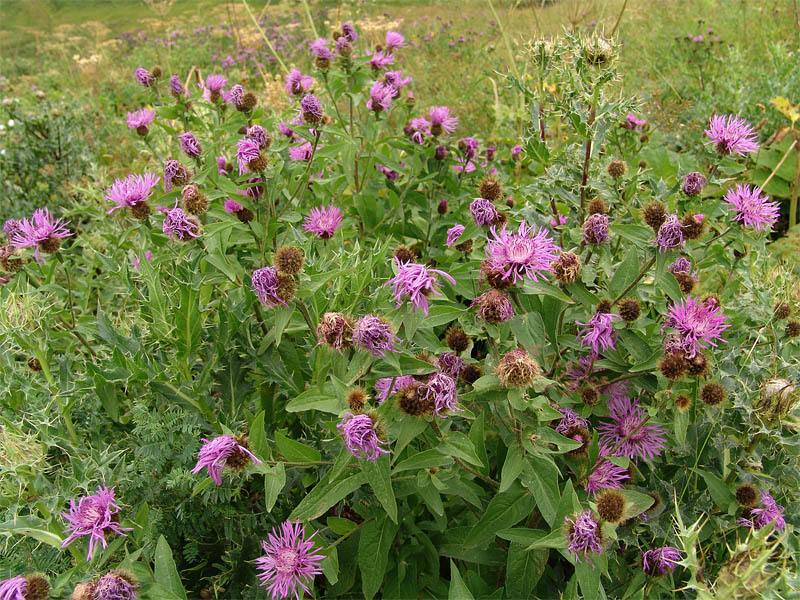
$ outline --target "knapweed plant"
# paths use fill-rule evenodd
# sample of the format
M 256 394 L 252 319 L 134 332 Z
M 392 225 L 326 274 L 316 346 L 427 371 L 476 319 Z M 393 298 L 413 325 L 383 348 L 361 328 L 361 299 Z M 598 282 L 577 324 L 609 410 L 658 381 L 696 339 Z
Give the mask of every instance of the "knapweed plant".
M 631 99 L 617 97 L 616 42 L 598 35 L 532 42 L 506 81 L 524 109 L 507 142 L 460 129 L 456 113 L 433 98 L 414 96 L 413 72 L 401 69 L 406 39 L 390 30 L 376 47 L 347 22 L 328 36 L 310 41 L 308 67 L 285 69 L 289 111 L 275 115 L 249 87 L 213 73 L 172 73 L 140 66 L 131 76 L 149 93 L 149 105 L 133 106 L 118 130 L 139 142 L 142 156 L 123 176 L 83 189 L 87 201 L 73 210 L 44 206 L 5 222 L 0 320 L 2 419 L 3 600 L 53 597 L 98 600 L 209 598 L 530 598 L 783 597 L 796 582 L 797 402 L 800 391 L 800 303 L 791 271 L 770 261 L 764 249 L 782 207 L 739 177 L 759 151 L 762 134 L 736 115 L 709 114 L 701 156 L 662 150 Z

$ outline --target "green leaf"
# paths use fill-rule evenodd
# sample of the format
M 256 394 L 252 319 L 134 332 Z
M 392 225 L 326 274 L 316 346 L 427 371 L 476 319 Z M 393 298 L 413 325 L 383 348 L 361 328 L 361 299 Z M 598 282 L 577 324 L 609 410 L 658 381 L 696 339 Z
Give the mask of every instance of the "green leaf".
M 393 475 L 404 471 L 435 467 L 445 466 L 453 463 L 452 459 L 444 455 L 440 452 L 436 450 L 430 449 L 413 455 L 403 460 L 396 464 L 393 470 Z
M 326 522 L 327 526 L 335 533 L 339 535 L 344 535 L 350 532 L 356 528 L 357 524 L 349 519 L 337 517 L 327 517 Z
M 0 531 L 26 536 L 59 549 L 63 541 L 60 536 L 45 529 L 46 525 L 44 521 L 35 517 L 27 516 L 21 516 L 11 520 L 0 524 Z
M 424 320 L 424 325 L 427 327 L 433 327 L 447 324 L 455 320 L 465 312 L 463 309 L 458 308 L 446 305 L 437 304 L 430 307 L 428 316 Z
M 380 456 L 379 460 L 375 461 L 364 459 L 360 461 L 362 470 L 366 476 L 367 480 L 384 509 L 392 520 L 397 524 L 398 511 L 390 475 L 390 456 L 385 454 Z
M 474 597 L 464 582 L 454 561 L 451 558 L 450 563 L 451 578 L 448 595 L 448 600 L 474 600 Z
M 545 343 L 545 331 L 543 322 L 541 316 L 538 312 L 530 312 L 524 314 L 515 316 L 509 323 L 512 331 L 517 341 L 527 350 L 531 352 L 537 347 Z
M 525 461 L 521 450 L 517 445 L 512 445 L 508 449 L 502 469 L 501 474 L 501 478 L 499 492 L 505 492 L 514 483 L 524 467 Z
M 282 462 L 279 462 L 265 474 L 265 507 L 267 512 L 271 512 L 279 495 L 285 486 L 286 480 L 285 468 Z
M 625 260 L 617 266 L 613 277 L 608 287 L 609 294 L 612 299 L 616 298 L 635 280 L 638 275 L 640 266 L 637 252 L 631 248 L 627 253 Z
M 261 411 L 254 419 L 250 427 L 248 442 L 251 449 L 256 456 L 263 461 L 268 460 L 271 454 L 267 441 L 264 427 L 265 411 Z
M 326 558 L 320 563 L 323 573 L 330 584 L 335 585 L 338 581 L 339 566 L 338 557 L 338 550 L 335 546 L 328 549 Z
M 187 285 L 183 285 L 181 288 L 179 307 L 174 311 L 174 317 L 178 327 L 177 346 L 180 358 L 187 358 L 194 352 L 200 341 L 202 330 L 201 317 L 203 313 L 199 310 L 198 303 L 198 292 L 194 291 Z
M 574 304 L 573 300 L 568 296 L 559 288 L 543 281 L 536 282 L 526 279 L 525 280 L 521 288 L 525 294 L 543 295 L 552 297 L 567 304 Z
M 290 518 L 302 520 L 312 520 L 320 517 L 331 507 L 342 500 L 348 495 L 363 485 L 366 481 L 366 476 L 363 472 L 359 472 L 339 482 L 332 484 L 328 481 L 327 476 L 314 487 L 292 511 Z
M 558 484 L 559 472 L 557 467 L 549 460 L 532 454 L 529 458 L 532 468 L 530 472 L 534 482 L 530 487 L 536 500 L 536 504 L 548 525 L 553 526 L 561 496 Z
M 706 484 L 708 490 L 715 504 L 722 510 L 727 510 L 730 504 L 735 501 L 735 497 L 733 493 L 725 483 L 717 476 L 707 471 L 700 469 L 695 469 L 703 478 Z
M 600 580 L 601 572 L 598 566 L 586 560 L 582 560 L 575 564 L 575 571 L 581 591 L 582 595 L 585 600 L 596 600 L 600 596 L 601 584 Z M 591 558 L 595 560 L 595 554 Z
M 278 448 L 285 458 L 291 462 L 316 462 L 321 460 L 321 454 L 318 450 L 289 438 L 285 434 L 285 429 L 275 431 L 275 441 Z
M 532 494 L 517 484 L 509 490 L 493 497 L 480 520 L 471 529 L 464 542 L 464 546 L 468 548 L 484 544 L 492 540 L 498 530 L 511 527 L 529 515 L 535 506 L 535 502 Z
M 388 562 L 388 554 L 397 531 L 399 527 L 384 515 L 380 515 L 379 517 L 363 526 L 360 532 L 358 552 L 358 561 L 361 573 L 363 595 L 367 600 L 371 600 L 380 589 Z
M 505 584 L 507 598 L 529 598 L 544 572 L 549 556 L 549 549 L 540 549 L 528 551 L 524 545 L 513 543 L 509 546 L 507 558 Z
M 342 399 L 322 390 L 318 388 L 312 388 L 302 393 L 298 396 L 287 403 L 286 408 L 287 412 L 300 412 L 310 410 L 317 410 L 328 413 L 337 414 L 346 407 L 346 403 Z
M 475 466 L 484 466 L 471 440 L 464 434 L 460 432 L 450 432 L 447 437 L 436 449 L 441 453 L 450 456 L 455 456 Z
M 676 440 L 680 446 L 685 447 L 688 427 L 690 419 L 689 410 L 676 410 L 674 417 L 674 431 Z
M 187 596 L 174 562 L 172 552 L 170 547 L 163 535 L 161 535 L 157 542 L 154 559 L 155 567 L 155 582 L 172 594 L 182 599 L 186 600 Z
M 623 516 L 623 519 L 628 519 L 640 515 L 652 506 L 655 500 L 649 495 L 631 490 L 622 490 L 621 492 L 626 499 L 627 503 Z

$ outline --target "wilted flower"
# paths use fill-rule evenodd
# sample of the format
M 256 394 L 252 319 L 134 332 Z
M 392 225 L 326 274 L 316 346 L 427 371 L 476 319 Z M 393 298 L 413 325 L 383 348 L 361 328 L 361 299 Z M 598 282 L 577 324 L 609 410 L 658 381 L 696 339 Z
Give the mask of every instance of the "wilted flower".
M 446 245 L 448 248 L 453 246 L 458 240 L 465 230 L 465 226 L 457 224 L 451 228 L 447 230 L 447 238 Z
M 50 254 L 54 253 L 60 248 L 62 239 L 74 235 L 65 227 L 71 222 L 60 219 L 55 219 L 47 208 L 39 208 L 33 214 L 30 220 L 26 218 L 16 222 L 17 224 L 13 229 L 7 245 L 17 248 L 35 247 L 34 258 L 39 262 L 44 263 L 41 253 Z
M 332 204 L 328 207 L 323 206 L 312 208 L 309 213 L 305 218 L 303 227 L 307 232 L 312 233 L 317 237 L 328 239 L 333 237 L 343 218 L 340 209 Z
M 81 536 L 89 536 L 87 560 L 91 560 L 96 546 L 99 542 L 104 549 L 108 546 L 105 537 L 107 533 L 115 533 L 119 535 L 126 536 L 124 532 L 131 529 L 121 527 L 116 516 L 120 508 L 115 502 L 114 487 L 110 488 L 98 486 L 97 493 L 80 498 L 76 504 L 75 500 L 70 501 L 69 511 L 61 514 L 68 523 L 69 536 L 62 543 L 61 548 L 67 547 L 76 539 Z
M 293 97 L 299 97 L 304 95 L 313 86 L 314 80 L 311 76 L 303 75 L 298 69 L 293 69 L 285 76 L 286 83 L 285 88 L 288 94 Z
M 691 273 L 692 266 L 690 261 L 684 257 L 680 257 L 674 261 L 667 267 L 667 271 L 668 271 L 674 274 L 687 274 Z
M 684 237 L 683 231 L 684 227 L 680 222 L 678 216 L 674 214 L 669 214 L 659 228 L 654 243 L 662 253 L 670 249 L 683 249 Z
M 242 466 L 250 460 L 258 464 L 262 462 L 234 437 L 229 435 L 222 435 L 211 440 L 203 439 L 204 444 L 198 453 L 198 461 L 190 473 L 195 474 L 206 468 L 209 475 L 216 485 L 222 485 L 221 472 L 227 468 L 234 468 Z
M 116 570 L 112 570 L 92 584 L 91 600 L 138 600 L 138 594 L 136 590 L 139 588 L 138 582 L 130 575 L 122 571 Z
M 693 358 L 701 348 L 705 348 L 708 343 L 717 348 L 716 339 L 726 342 L 720 335 L 731 325 L 725 324 L 726 316 L 715 302 L 702 302 L 689 296 L 672 305 L 667 314 L 662 330 L 666 327 L 674 328 L 680 337 L 676 341 L 687 358 Z
M 478 307 L 477 313 L 477 317 L 489 323 L 501 323 L 510 320 L 514 314 L 514 310 L 511 301 L 507 295 L 493 288 L 491 288 L 478 297 L 472 302 L 471 307 Z
M 580 258 L 577 254 L 570 252 L 562 252 L 557 259 L 551 262 L 550 266 L 555 276 L 561 283 L 568 284 L 574 283 L 581 271 L 582 267 Z
M 173 242 L 177 239 L 182 241 L 186 241 L 191 238 L 197 238 L 200 234 L 200 221 L 194 216 L 187 215 L 182 208 L 178 207 L 178 201 L 176 198 L 174 209 L 168 209 L 159 205 L 155 208 L 166 215 L 162 223 L 162 230 Z
M 398 271 L 397 275 L 385 284 L 394 286 L 394 297 L 397 307 L 402 305 L 404 295 L 413 303 L 415 310 L 421 307 L 427 317 L 428 311 L 428 303 L 427 294 L 441 295 L 436 274 L 440 275 L 455 285 L 455 280 L 448 274 L 440 270 L 429 269 L 422 265 L 410 261 L 403 263 L 395 257 L 396 264 Z
M 278 293 L 279 280 L 277 270 L 273 267 L 264 267 L 254 271 L 251 277 L 251 285 L 259 300 L 264 306 L 272 308 L 279 305 L 287 305 L 281 298 Z
M 704 131 L 710 140 L 707 144 L 714 144 L 718 153 L 724 155 L 736 153 L 741 156 L 757 151 L 760 147 L 757 141 L 757 134 L 745 120 L 733 115 L 715 115 L 710 118 L 709 128 Z
M 646 424 L 646 411 L 638 403 L 625 396 L 619 396 L 608 400 L 608 405 L 610 421 L 602 421 L 597 428 L 600 433 L 599 440 L 602 454 L 610 454 L 614 456 L 626 456 L 630 458 L 642 458 L 649 461 L 655 456 L 659 455 L 666 444 L 661 426 Z
M 355 344 L 371 352 L 374 356 L 385 357 L 387 352 L 397 352 L 394 346 L 395 342 L 401 341 L 394 333 L 391 326 L 377 315 L 368 314 L 358 320 L 353 328 L 352 338 Z
M 585 557 L 589 553 L 599 554 L 603 553 L 600 525 L 589 510 L 583 510 L 573 519 L 565 516 L 565 523 L 569 523 L 567 534 L 568 550 L 576 555 L 576 560 L 580 560 L 579 555 Z
M 690 172 L 683 178 L 682 189 L 686 195 L 691 197 L 698 196 L 706 185 L 707 179 L 702 173 L 696 172 Z
M 743 223 L 745 227 L 751 228 L 757 231 L 765 230 L 770 231 L 779 217 L 780 207 L 779 202 L 769 202 L 769 196 L 761 196 L 762 188 L 739 184 L 736 188 L 728 191 L 724 198 L 725 203 L 737 213 L 734 219 Z
M 643 573 L 653 576 L 660 575 L 664 575 L 669 571 L 670 573 L 674 572 L 678 562 L 681 558 L 680 551 L 673 547 L 666 546 L 662 547 L 654 548 L 641 553 Z
M 179 135 L 181 149 L 188 157 L 196 158 L 200 156 L 202 149 L 198 140 L 192 132 L 187 131 Z
M 490 200 L 482 198 L 475 198 L 471 203 L 469 209 L 477 225 L 488 226 L 494 224 L 498 217 L 498 210 Z
M 144 136 L 149 133 L 149 126 L 153 121 L 155 114 L 153 110 L 145 108 L 132 112 L 128 112 L 126 122 L 129 128 L 136 131 L 139 135 Z
M 510 387 L 527 387 L 531 385 L 536 378 L 541 374 L 541 370 L 537 362 L 522 348 L 517 348 L 510 351 L 503 356 L 496 367 L 495 372 L 503 386 Z
M 180 79 L 177 75 L 173 75 L 170 77 L 169 84 L 170 92 L 174 97 L 178 98 L 186 93 L 184 86 Z
M 423 384 L 422 391 L 424 397 L 433 402 L 435 416 L 443 417 L 448 413 L 454 411 L 463 412 L 457 406 L 456 383 L 454 377 L 443 372 L 439 372 L 430 376 L 427 382 Z
M 519 280 L 527 278 L 537 282 L 541 271 L 551 271 L 550 263 L 556 259 L 559 249 L 553 242 L 546 230 L 534 227 L 528 228 L 523 220 L 519 227 L 517 233 L 508 232 L 505 224 L 499 234 L 493 226 L 491 232 L 495 239 L 488 239 L 486 247 L 486 255 L 492 268 L 502 272 L 502 279 L 511 279 L 511 283 L 515 283 Z
M 153 174 L 149 173 L 138 175 L 131 174 L 123 179 L 116 179 L 112 185 L 106 192 L 105 199 L 116 204 L 106 212 L 108 214 L 125 207 L 134 207 L 139 204 L 144 203 L 151 197 L 153 188 L 158 184 L 160 178 Z
M 442 372 L 456 379 L 457 379 L 464 366 L 464 360 L 452 352 L 444 352 L 437 360 L 437 365 Z
M 266 555 L 255 560 L 260 582 L 266 587 L 273 600 L 288 598 L 292 593 L 299 600 L 301 588 L 306 594 L 311 594 L 307 584 L 312 584 L 315 575 L 323 573 L 319 563 L 325 558 L 311 541 L 317 533 L 305 538 L 305 527 L 299 523 L 288 520 L 281 525 L 280 531 L 274 528 L 268 536 L 268 541 L 262 541 L 262 547 Z
M 182 186 L 189 182 L 190 174 L 186 168 L 178 161 L 174 159 L 168 159 L 164 164 L 164 186 L 165 192 L 170 192 L 173 186 Z
M 238 84 L 233 85 L 227 93 L 223 93 L 223 100 L 236 107 L 241 107 L 243 99 L 244 93 L 244 89 L 242 85 Z
M 555 427 L 555 431 L 563 435 L 567 431 L 571 428 L 577 426 L 589 428 L 589 421 L 570 408 L 568 408 L 555 405 L 551 405 L 558 410 L 562 415 Z
M 318 344 L 326 343 L 334 349 L 340 352 L 345 348 L 351 345 L 354 325 L 350 319 L 341 313 L 335 312 L 326 312 L 322 317 L 317 327 Z
M 589 320 L 588 323 L 575 322 L 586 327 L 576 336 L 581 340 L 581 346 L 590 347 L 594 355 L 600 355 L 602 350 L 615 349 L 615 343 L 617 339 L 617 335 L 612 325 L 613 321 L 620 319 L 618 315 L 611 313 L 596 312 Z
M 589 216 L 583 225 L 583 235 L 584 241 L 588 244 L 599 244 L 609 240 L 608 230 L 609 222 L 607 214 L 596 213 Z
M 390 454 L 381 446 L 387 443 L 381 440 L 376 429 L 376 423 L 370 415 L 360 414 L 355 415 L 350 412 L 346 412 L 342 420 L 337 424 L 337 428 L 343 436 L 348 450 L 357 458 L 365 458 L 371 461 L 377 461 L 381 454 Z

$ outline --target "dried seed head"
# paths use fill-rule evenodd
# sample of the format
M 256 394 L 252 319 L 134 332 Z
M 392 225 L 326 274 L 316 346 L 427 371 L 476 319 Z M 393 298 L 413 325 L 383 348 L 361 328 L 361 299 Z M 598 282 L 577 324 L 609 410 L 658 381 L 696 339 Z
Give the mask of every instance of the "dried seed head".
M 774 417 L 785 417 L 790 413 L 800 398 L 800 389 L 788 379 L 773 379 L 764 383 L 758 400 L 755 407 L 761 415 L 769 418 Z
M 688 366 L 684 354 L 681 352 L 670 352 L 660 361 L 659 366 L 662 375 L 668 379 L 675 381 L 679 380 L 688 372 Z
M 581 399 L 585 405 L 592 406 L 597 404 L 600 398 L 599 394 L 597 390 L 594 386 L 585 386 L 581 391 Z
M 736 490 L 735 495 L 737 501 L 741 506 L 750 508 L 754 507 L 759 503 L 761 495 L 755 487 L 748 483 L 740 485 Z
M 638 300 L 631 298 L 623 299 L 619 304 L 619 315 L 627 322 L 632 322 L 638 319 L 641 313 L 641 306 Z
M 690 398 L 686 395 L 680 394 L 675 399 L 675 405 L 678 410 L 682 412 L 686 410 L 691 407 L 692 402 Z
M 253 172 L 258 173 L 263 173 L 267 169 L 268 163 L 267 159 L 264 155 L 260 153 L 257 157 L 253 159 L 248 162 L 248 169 Z
M 482 376 L 482 371 L 479 365 L 473 364 L 468 364 L 461 370 L 460 375 L 460 379 L 471 386 L 478 379 Z
M 571 252 L 562 252 L 556 260 L 552 261 L 550 266 L 559 282 L 566 285 L 574 282 L 580 274 L 582 266 L 579 256 Z
M 401 245 L 394 249 L 393 255 L 400 261 L 403 262 L 415 261 L 419 256 L 419 252 L 414 249 L 406 247 Z
M 653 229 L 656 234 L 666 219 L 666 209 L 664 205 L 657 201 L 651 201 L 643 207 L 643 216 L 645 223 Z
M 599 197 L 595 197 L 589 202 L 588 207 L 588 214 L 607 214 L 607 208 L 605 203 L 603 199 Z
M 696 282 L 694 278 L 691 274 L 687 273 L 675 273 L 674 276 L 682 292 L 687 295 L 691 293 L 695 286 Z
M 457 354 L 465 351 L 468 347 L 470 342 L 470 338 L 459 325 L 452 325 L 447 331 L 445 335 L 445 339 L 447 346 Z
M 185 211 L 191 214 L 198 216 L 203 214 L 208 211 L 209 203 L 208 198 L 204 195 L 200 193 L 198 186 L 191 184 L 184 186 L 181 193 L 182 199 L 182 204 Z
M 415 382 L 399 389 L 396 395 L 399 407 L 401 411 L 410 416 L 419 416 L 433 413 L 434 407 L 434 401 L 432 397 L 427 397 L 421 390 L 421 383 Z
M 369 397 L 364 389 L 360 387 L 349 389 L 346 395 L 346 400 L 352 412 L 356 414 L 362 412 L 369 399 Z
M 279 273 L 284 273 L 288 275 L 298 275 L 303 269 L 305 253 L 303 249 L 297 246 L 281 246 L 275 252 L 275 256 L 274 263 Z
M 608 299 L 602 299 L 598 304 L 596 308 L 596 313 L 608 314 L 612 312 L 613 308 L 612 302 Z
M 716 382 L 712 382 L 703 386 L 701 390 L 701 398 L 704 404 L 708 406 L 715 406 L 723 402 L 727 396 L 727 391 L 722 385 Z
M 480 196 L 485 199 L 492 201 L 494 201 L 500 198 L 502 194 L 502 185 L 500 181 L 491 176 L 486 176 L 479 184 L 478 189 Z
M 617 523 L 621 521 L 625 512 L 626 502 L 625 496 L 618 490 L 614 489 L 609 489 L 603 491 L 599 496 L 597 500 L 597 512 L 603 520 L 612 523 Z
M 791 308 L 788 303 L 780 302 L 775 305 L 774 312 L 775 318 L 780 320 L 787 319 L 791 314 Z
M 518 348 L 509 352 L 501 359 L 496 368 L 495 372 L 503 386 L 508 387 L 528 387 L 541 374 L 541 370 L 537 362 L 522 348 Z
M 702 218 L 698 219 L 696 214 L 686 214 L 681 221 L 683 235 L 686 239 L 693 240 L 700 238 L 703 234 L 705 230 L 706 219 Z
M 14 273 L 23 267 L 23 260 L 17 256 L 17 249 L 7 245 L 0 247 L 0 266 L 5 271 L 9 273 Z
M 698 351 L 694 357 L 690 359 L 686 359 L 687 367 L 687 372 L 694 377 L 706 377 L 710 372 L 710 365 L 706 357 L 702 352 Z
M 85 582 L 77 585 L 74 589 L 70 597 L 70 600 L 93 600 L 94 590 L 95 586 L 94 582 Z
M 786 326 L 785 332 L 788 337 L 792 338 L 800 336 L 800 322 L 794 321 L 789 321 Z
M 619 160 L 615 160 L 608 164 L 607 170 L 609 175 L 616 179 L 621 177 L 625 174 L 626 170 L 626 166 L 624 162 Z

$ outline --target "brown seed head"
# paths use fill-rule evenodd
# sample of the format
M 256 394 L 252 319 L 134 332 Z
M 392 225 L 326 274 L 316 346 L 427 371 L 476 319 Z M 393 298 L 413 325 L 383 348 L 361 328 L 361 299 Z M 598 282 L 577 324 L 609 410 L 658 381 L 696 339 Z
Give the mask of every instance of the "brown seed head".
M 484 178 L 480 183 L 478 187 L 478 190 L 481 197 L 490 201 L 494 201 L 500 198 L 502 194 L 502 185 L 500 181 L 489 175 Z
M 566 285 L 574 282 L 580 274 L 582 266 L 580 258 L 577 254 L 570 252 L 562 252 L 556 260 L 552 261 L 550 266 L 559 282 Z
M 666 219 L 666 209 L 664 205 L 657 201 L 651 201 L 643 207 L 643 216 L 645 223 L 653 229 L 656 234 Z
M 446 331 L 445 338 L 447 346 L 457 354 L 458 354 L 464 351 L 468 348 L 470 342 L 470 338 L 459 325 L 453 325 Z
M 710 382 L 703 386 L 701 390 L 701 398 L 704 404 L 708 406 L 714 406 L 723 402 L 727 396 L 727 391 L 722 385 L 716 382 Z
M 589 214 L 607 214 L 607 208 L 605 203 L 603 199 L 599 197 L 595 197 L 589 202 L 587 210 Z
M 362 412 L 369 399 L 369 397 L 364 389 L 360 387 L 349 389 L 346 395 L 346 400 L 352 412 L 357 414 Z
M 788 303 L 780 302 L 775 305 L 774 312 L 775 318 L 780 320 L 787 319 L 791 314 L 791 308 Z
M 741 506 L 751 508 L 756 506 L 760 500 L 760 495 L 757 489 L 752 484 L 746 483 L 741 485 L 736 489 L 735 496 L 737 501 Z
M 663 376 L 671 380 L 676 381 L 682 378 L 688 372 L 688 366 L 684 354 L 681 352 L 671 352 L 664 356 L 658 365 Z
M 619 490 L 613 489 L 609 489 L 603 491 L 599 496 L 597 502 L 597 511 L 600 517 L 605 521 L 612 523 L 617 523 L 621 521 L 624 514 L 626 503 L 625 496 Z
M 619 160 L 615 160 L 608 164 L 607 171 L 613 178 L 617 179 L 621 177 L 625 174 L 626 170 L 626 166 L 624 162 Z
M 279 272 L 289 275 L 297 275 L 303 270 L 305 253 L 303 249 L 297 246 L 281 246 L 275 252 L 275 257 L 274 262 L 275 266 Z
M 619 315 L 627 322 L 632 322 L 638 319 L 641 313 L 641 306 L 638 300 L 631 298 L 623 299 L 619 304 Z

